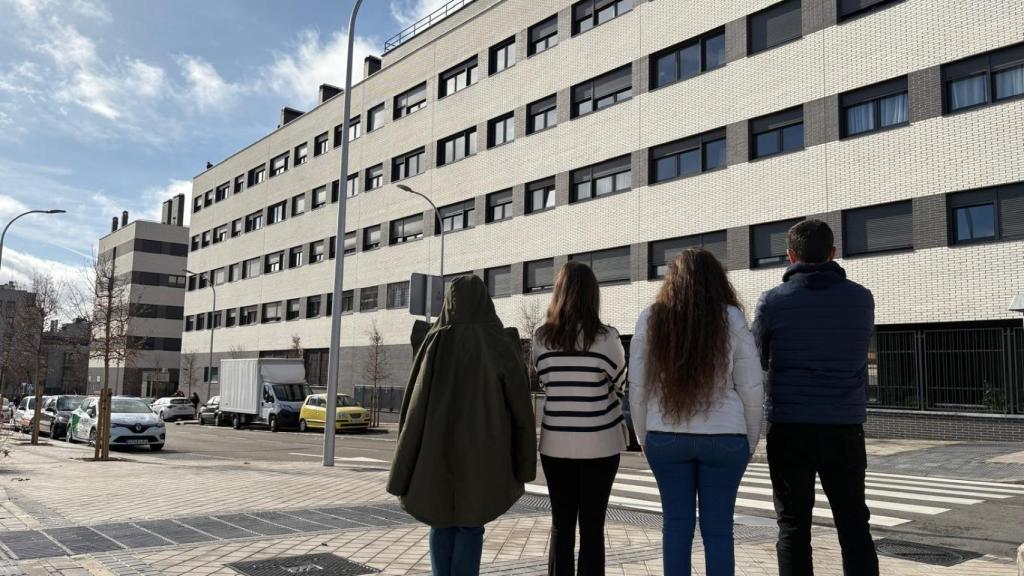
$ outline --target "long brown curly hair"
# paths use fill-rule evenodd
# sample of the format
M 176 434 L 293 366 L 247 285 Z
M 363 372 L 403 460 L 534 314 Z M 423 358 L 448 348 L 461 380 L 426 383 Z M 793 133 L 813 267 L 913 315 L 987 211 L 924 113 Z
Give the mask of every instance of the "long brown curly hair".
M 722 392 L 720 384 L 729 366 L 730 336 L 727 306 L 741 307 L 739 301 L 722 265 L 711 253 L 701 248 L 689 248 L 681 253 L 669 266 L 667 274 L 655 302 L 651 307 L 648 326 L 646 367 L 649 375 L 648 380 L 666 418 L 678 422 L 706 411 Z
M 587 351 L 599 335 L 606 333 L 607 329 L 599 319 L 600 305 L 600 295 L 598 282 L 592 270 L 584 264 L 576 261 L 569 261 L 560 270 L 555 281 L 552 298 L 547 311 L 545 323 L 537 329 L 537 337 L 548 349 L 571 352 Z

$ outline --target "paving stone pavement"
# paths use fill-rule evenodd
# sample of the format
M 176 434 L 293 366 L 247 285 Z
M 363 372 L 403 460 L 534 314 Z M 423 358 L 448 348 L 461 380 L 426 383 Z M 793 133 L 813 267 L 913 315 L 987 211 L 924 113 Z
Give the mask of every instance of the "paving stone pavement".
M 112 535 L 110 525 L 133 527 L 157 521 L 211 529 L 193 522 L 195 517 L 213 515 L 223 518 L 264 518 L 274 523 L 299 521 L 299 511 L 314 509 L 340 514 L 347 509 L 357 516 L 369 510 L 391 522 L 386 526 L 336 524 L 344 528 L 319 525 L 304 531 L 265 535 L 227 529 L 222 540 L 209 535 L 204 542 L 121 549 L 106 542 L 109 551 L 18 560 L 0 545 L 0 576 L 42 575 L 81 576 L 237 575 L 228 563 L 316 553 L 332 553 L 372 567 L 387 575 L 429 575 L 428 528 L 417 523 L 395 519 L 394 500 L 384 492 L 385 471 L 338 467 L 327 469 L 311 463 L 229 465 L 208 459 L 165 459 L 145 453 L 117 454 L 122 460 L 100 464 L 81 460 L 88 452 L 81 447 L 58 445 L 19 448 L 0 474 L 0 542 L 14 533 L 58 535 L 93 526 Z M 526 497 L 520 507 L 487 527 L 481 573 L 498 576 L 545 575 L 550 519 L 536 497 Z M 606 529 L 608 574 L 617 576 L 662 575 L 661 541 L 655 515 L 615 514 Z M 773 527 L 763 525 L 737 526 L 737 575 L 776 575 Z M 1017 572 L 1010 559 L 984 557 L 946 568 L 882 557 L 882 574 L 933 576 L 958 575 L 1009 576 Z M 841 575 L 842 571 L 835 531 L 816 527 L 815 544 L 816 574 Z M 694 574 L 705 574 L 699 537 L 694 546 Z

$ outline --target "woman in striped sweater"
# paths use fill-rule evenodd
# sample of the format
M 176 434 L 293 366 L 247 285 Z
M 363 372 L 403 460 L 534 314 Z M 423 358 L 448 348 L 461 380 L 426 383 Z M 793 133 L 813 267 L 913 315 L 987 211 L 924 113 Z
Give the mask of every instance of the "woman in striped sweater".
M 625 448 L 625 426 L 620 400 L 626 369 L 624 349 L 616 330 L 601 323 L 599 316 L 600 300 L 597 280 L 590 267 L 570 260 L 559 272 L 545 322 L 537 331 L 532 350 L 538 377 L 546 392 L 540 443 L 541 460 L 552 506 L 553 522 L 549 555 L 549 576 L 573 576 L 576 520 L 580 526 L 579 576 L 603 576 L 605 563 L 604 544 L 605 514 L 612 486 L 619 464 L 619 452 Z

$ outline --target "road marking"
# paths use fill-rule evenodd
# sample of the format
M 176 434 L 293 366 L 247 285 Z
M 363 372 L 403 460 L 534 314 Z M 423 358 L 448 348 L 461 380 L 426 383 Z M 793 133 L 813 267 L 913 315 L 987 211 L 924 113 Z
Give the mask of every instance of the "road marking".
M 913 490 L 913 493 L 945 494 L 961 497 L 967 497 L 985 499 L 1002 499 L 1013 498 L 1015 495 L 990 492 L 984 492 L 966 491 L 958 489 L 952 489 L 934 488 L 930 486 L 921 486 L 911 483 L 895 484 L 890 482 L 875 482 L 867 479 L 865 486 L 869 488 L 884 488 L 896 490 Z M 753 482 L 753 478 L 759 478 L 758 483 L 770 483 L 770 479 L 767 473 L 748 472 L 747 480 Z M 975 504 L 984 500 L 970 502 L 963 502 L 967 504 Z M 819 480 L 817 486 L 822 486 Z M 933 500 L 938 502 L 943 500 Z
M 610 503 L 621 507 L 634 509 L 644 511 L 650 511 L 660 513 L 663 511 L 659 502 L 651 501 L 611 495 L 609 499 Z M 548 496 L 548 490 L 545 485 L 527 484 L 525 487 L 525 491 L 530 494 Z
M 876 478 L 884 481 L 898 483 L 906 483 L 910 482 L 923 485 L 945 485 L 947 488 L 949 484 L 961 485 L 972 490 L 985 491 L 990 491 L 1024 495 L 1024 486 L 1006 483 L 988 481 L 955 479 L 941 477 L 919 476 L 874 472 L 870 471 L 865 474 L 870 478 Z M 750 463 L 751 469 L 768 471 L 768 464 Z
M 365 457 L 335 457 L 335 461 L 365 463 L 386 463 L 388 461 Z M 323 454 L 311 454 L 305 453 L 289 452 L 288 455 L 319 458 L 323 458 Z

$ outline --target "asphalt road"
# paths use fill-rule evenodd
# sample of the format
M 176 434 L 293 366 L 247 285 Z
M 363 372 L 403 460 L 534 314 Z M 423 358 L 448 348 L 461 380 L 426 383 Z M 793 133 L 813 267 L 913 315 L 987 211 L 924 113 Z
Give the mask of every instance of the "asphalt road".
M 902 475 L 889 475 L 883 470 L 869 470 L 876 494 L 867 496 L 878 503 L 869 506 L 879 523 L 871 527 L 875 538 L 899 539 L 1012 558 L 1024 539 L 1024 486 L 971 483 Z M 187 452 L 200 459 L 223 460 L 227 467 L 234 462 L 256 461 L 288 463 L 321 461 L 323 435 L 319 433 L 284 432 L 272 433 L 264 429 L 235 430 L 228 427 L 199 426 L 194 423 L 180 423 L 169 427 L 167 445 L 163 453 L 172 458 Z M 362 433 L 338 433 L 336 448 L 336 465 L 388 468 L 395 446 L 398 428 L 388 424 L 385 431 Z M 640 453 L 623 454 L 613 496 L 613 504 L 649 509 L 659 509 L 657 490 L 647 465 Z M 755 463 L 749 469 L 739 496 L 744 505 L 738 505 L 737 513 L 747 520 L 759 521 L 774 519 L 766 467 Z M 538 468 L 538 481 L 527 489 L 542 494 L 545 489 L 542 471 Z M 818 516 L 814 522 L 829 525 L 830 519 Z M 827 502 L 819 502 L 818 507 L 827 509 Z

